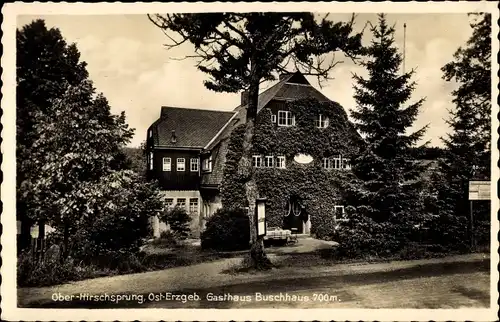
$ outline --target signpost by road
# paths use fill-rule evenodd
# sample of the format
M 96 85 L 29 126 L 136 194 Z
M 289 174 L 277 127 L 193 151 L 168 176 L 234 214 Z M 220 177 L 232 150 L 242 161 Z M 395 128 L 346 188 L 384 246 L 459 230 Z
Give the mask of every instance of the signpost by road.
M 474 227 L 473 216 L 473 200 L 491 200 L 491 185 L 490 181 L 469 181 L 469 192 L 470 214 L 470 227 L 471 241 L 471 245 L 473 248 L 475 243 L 474 240 L 474 236 L 473 231 Z
M 265 236 L 266 234 L 266 220 L 265 207 L 266 199 L 264 198 L 260 198 L 256 199 L 256 214 L 257 236 Z

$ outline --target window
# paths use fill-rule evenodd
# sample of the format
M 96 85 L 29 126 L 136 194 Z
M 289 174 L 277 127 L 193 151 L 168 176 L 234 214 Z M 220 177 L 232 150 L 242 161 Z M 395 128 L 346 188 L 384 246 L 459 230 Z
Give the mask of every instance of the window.
M 277 160 L 276 165 L 277 168 L 283 168 L 287 167 L 285 165 L 285 156 L 277 156 Z
M 291 112 L 289 111 L 278 111 L 278 126 L 290 126 L 295 125 L 295 117 L 293 117 Z
M 152 170 L 153 170 L 153 152 L 150 152 L 149 155 L 149 169 Z
M 255 155 L 252 157 L 252 161 L 253 167 L 257 167 L 258 168 L 262 166 L 262 157 L 259 155 Z
M 149 136 L 151 139 L 152 135 L 152 130 L 149 130 Z
M 341 169 L 341 157 L 340 155 L 332 158 L 324 158 L 323 161 L 323 168 L 328 169 Z
M 210 204 L 208 202 L 204 202 L 203 205 L 203 213 L 205 218 L 207 218 L 211 215 L 210 212 Z
M 264 161 L 264 167 L 270 168 L 274 167 L 274 157 L 272 156 L 265 156 Z
M 271 116 L 271 121 L 272 123 L 276 123 L 276 116 L 277 115 L 273 114 Z
M 190 170 L 193 172 L 198 172 L 199 170 L 199 159 L 197 158 L 191 158 L 190 163 Z
M 166 198 L 165 201 L 165 207 L 168 209 L 173 207 L 174 203 L 174 199 L 172 198 Z
M 185 159 L 183 158 L 177 158 L 177 171 L 185 171 Z
M 198 198 L 191 198 L 189 202 L 189 213 L 195 214 L 198 213 Z
M 177 206 L 184 209 L 186 208 L 186 199 L 184 198 L 177 198 L 177 201 L 176 206 Z
M 347 169 L 347 170 L 351 169 L 350 160 L 349 158 L 343 158 L 342 161 L 342 167 L 343 169 Z
M 171 158 L 165 157 L 163 159 L 163 171 L 171 171 Z
M 208 171 L 208 172 L 212 171 L 212 156 L 208 157 L 203 160 L 202 169 L 204 171 Z
M 320 114 L 316 120 L 316 126 L 319 128 L 324 128 L 328 127 L 329 121 L 330 120 L 326 117 Z
M 334 219 L 337 221 L 343 221 L 347 220 L 345 217 L 345 211 L 344 206 L 334 206 Z

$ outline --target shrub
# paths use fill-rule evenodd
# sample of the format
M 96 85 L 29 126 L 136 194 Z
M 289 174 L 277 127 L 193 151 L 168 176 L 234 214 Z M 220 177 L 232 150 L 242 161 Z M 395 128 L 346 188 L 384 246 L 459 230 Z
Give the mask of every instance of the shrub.
M 95 276 L 97 271 L 95 267 L 83 265 L 81 263 L 77 264 L 71 259 L 69 259 L 61 263 L 59 258 L 49 258 L 39 261 L 34 260 L 32 252 L 23 252 L 18 256 L 17 267 L 17 283 L 19 287 L 40 286 L 45 286 L 59 284 L 71 281 L 81 280 Z
M 157 238 L 152 241 L 151 244 L 158 247 L 163 248 L 177 247 L 179 244 L 177 238 L 173 233 L 172 231 L 168 230 L 166 231 L 162 231 L 160 234 L 160 238 Z
M 206 224 L 206 229 L 201 236 L 201 245 L 203 249 L 226 250 L 226 251 L 248 249 L 250 238 L 250 223 L 247 214 L 243 209 L 233 210 L 219 209 L 213 216 L 209 218 Z
M 89 264 L 93 263 L 96 257 L 113 257 L 117 254 L 128 254 L 137 253 L 150 233 L 150 216 L 157 214 L 157 209 L 163 207 L 160 195 L 156 185 L 147 181 L 138 175 L 128 171 L 122 171 L 101 179 L 100 183 L 92 188 L 95 197 L 87 201 L 88 209 L 85 214 L 70 231 L 70 255 Z
M 171 226 L 170 227 L 176 237 L 180 239 L 185 239 L 188 237 L 190 230 L 190 226 L 191 218 L 184 208 L 180 207 L 176 205 L 176 206 L 172 208 L 165 211 L 160 219 Z
M 390 222 L 377 222 L 371 219 L 369 215 L 372 210 L 368 207 L 362 206 L 357 208 L 351 207 L 345 208 L 348 215 L 349 221 L 340 225 L 331 238 L 340 244 L 335 248 L 333 255 L 338 258 L 351 258 L 384 257 L 388 257 L 397 253 L 407 242 L 405 238 L 407 227 Z

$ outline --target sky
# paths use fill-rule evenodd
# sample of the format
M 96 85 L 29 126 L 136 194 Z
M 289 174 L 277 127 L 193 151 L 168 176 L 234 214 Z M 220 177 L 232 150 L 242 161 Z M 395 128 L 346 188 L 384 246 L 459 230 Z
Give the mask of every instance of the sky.
M 192 45 L 186 44 L 169 51 L 162 45 L 169 41 L 161 30 L 152 24 L 145 15 L 46 15 L 42 16 L 17 16 L 17 28 L 21 27 L 35 19 L 44 19 L 48 27 L 58 27 L 68 43 L 76 43 L 81 53 L 81 60 L 86 61 L 90 77 L 98 92 L 102 92 L 109 101 L 113 114 L 125 111 L 128 124 L 135 129 L 135 135 L 129 146 L 138 146 L 146 137 L 146 129 L 159 117 L 161 106 L 224 110 L 231 110 L 240 104 L 240 93 L 216 93 L 205 88 L 203 82 L 209 76 L 196 69 L 194 59 L 175 60 L 194 53 Z M 403 23 L 407 24 L 406 39 L 406 70 L 414 68 L 416 72 L 413 79 L 417 85 L 410 102 L 426 97 L 413 130 L 429 125 L 423 141 L 430 141 L 431 146 L 442 146 L 440 138 L 450 131 L 445 121 L 449 115 L 448 110 L 453 108 L 451 101 L 451 91 L 458 85 L 442 79 L 441 67 L 452 60 L 454 52 L 467 41 L 472 32 L 467 14 L 462 13 L 428 13 L 424 14 L 387 14 L 388 23 L 395 24 L 396 31 L 395 40 L 398 47 L 403 48 Z M 363 68 L 348 61 L 335 67 L 330 75 L 333 79 L 324 84 L 321 90 L 315 78 L 310 78 L 310 83 L 332 100 L 341 104 L 347 112 L 354 107 L 352 73 L 364 74 Z M 361 30 L 368 21 L 376 24 L 377 14 L 364 14 L 357 15 L 355 30 Z M 348 21 L 350 14 L 330 14 L 330 20 Z M 364 44 L 368 44 L 372 34 L 366 28 L 363 39 Z M 273 84 L 262 84 L 262 90 Z

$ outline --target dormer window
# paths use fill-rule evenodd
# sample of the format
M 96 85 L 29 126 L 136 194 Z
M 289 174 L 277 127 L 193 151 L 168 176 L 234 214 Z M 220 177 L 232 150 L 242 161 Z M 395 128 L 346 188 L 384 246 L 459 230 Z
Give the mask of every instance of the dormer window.
M 325 116 L 320 114 L 316 119 L 316 127 L 320 128 L 324 128 L 328 127 L 329 123 L 329 121 L 328 117 Z
M 202 170 L 205 172 L 211 172 L 212 170 L 212 156 L 206 157 L 208 158 L 203 159 L 202 166 Z
M 271 114 L 271 121 L 272 123 L 276 123 L 277 122 L 276 117 L 276 115 L 275 114 Z
M 278 126 L 291 126 L 295 125 L 295 118 L 290 111 L 284 111 L 280 110 L 279 112 L 278 110 Z
M 175 132 L 175 130 L 172 130 L 171 137 L 171 143 L 176 143 L 177 138 Z

